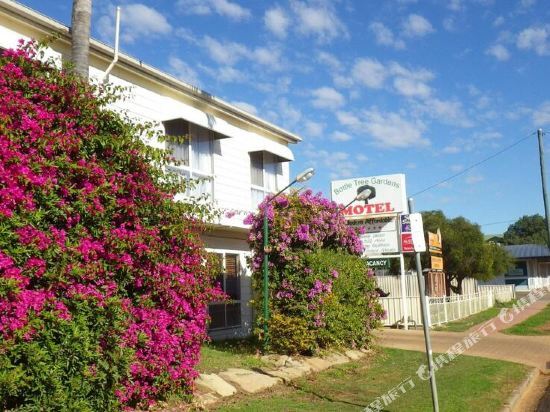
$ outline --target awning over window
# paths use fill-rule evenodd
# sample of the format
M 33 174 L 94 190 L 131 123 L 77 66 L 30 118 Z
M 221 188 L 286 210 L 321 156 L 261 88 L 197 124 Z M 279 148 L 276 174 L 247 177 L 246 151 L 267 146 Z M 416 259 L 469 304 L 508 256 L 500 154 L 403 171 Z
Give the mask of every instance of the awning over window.
M 205 121 L 198 115 L 197 122 L 188 119 L 180 118 L 176 118 L 162 121 L 167 135 L 172 135 L 176 136 L 189 134 L 189 123 L 193 123 L 206 129 L 214 131 L 214 139 L 220 139 L 232 137 L 228 134 L 219 130 L 224 128 L 218 124 L 223 120 L 219 119 L 209 121 Z M 213 117 L 205 114 L 204 118 Z
M 291 150 L 286 145 L 278 143 L 274 141 L 255 134 L 251 137 L 249 145 L 249 153 L 256 152 L 261 152 L 263 151 L 268 152 L 276 156 L 278 162 L 285 162 L 294 160 L 294 156 Z
M 287 147 L 286 143 L 279 143 L 276 141 L 260 135 L 254 132 L 237 127 L 218 117 L 201 111 L 187 105 L 183 113 L 179 110 L 180 114 L 173 116 L 170 120 L 162 121 L 165 125 L 173 122 L 177 122 L 187 121 L 216 132 L 216 138 L 219 139 L 229 137 L 238 139 L 243 149 L 249 152 L 260 151 L 265 151 L 277 156 L 280 162 L 293 161 L 294 156 L 291 150 Z

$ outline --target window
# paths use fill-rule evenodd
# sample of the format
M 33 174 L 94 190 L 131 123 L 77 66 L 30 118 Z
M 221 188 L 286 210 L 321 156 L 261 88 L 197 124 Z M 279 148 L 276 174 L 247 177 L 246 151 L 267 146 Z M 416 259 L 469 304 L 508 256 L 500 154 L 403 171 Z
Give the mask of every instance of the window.
M 505 276 L 510 277 L 526 277 L 527 275 L 527 262 L 525 261 L 517 261 L 519 262 L 515 262 L 515 267 L 509 270 L 509 272 L 505 274 Z
M 164 122 L 165 132 L 168 137 L 166 144 L 166 148 L 172 151 L 172 154 L 179 164 L 170 166 L 171 170 L 194 182 L 193 187 L 189 187 L 185 195 L 189 197 L 198 197 L 202 195 L 209 195 L 210 199 L 213 199 L 213 141 L 214 133 L 208 129 L 188 122 L 183 119 L 174 119 Z
M 276 156 L 268 152 L 262 151 L 250 152 L 251 170 L 251 203 L 252 209 L 256 209 L 259 203 L 270 193 L 274 193 L 278 190 L 281 179 L 281 164 Z
M 215 253 L 220 263 L 220 274 L 215 281 L 219 283 L 223 291 L 228 295 L 230 300 L 226 302 L 212 302 L 209 306 L 209 313 L 211 317 L 210 329 L 214 329 L 234 327 L 241 325 L 241 298 L 239 258 L 239 254 L 225 254 Z

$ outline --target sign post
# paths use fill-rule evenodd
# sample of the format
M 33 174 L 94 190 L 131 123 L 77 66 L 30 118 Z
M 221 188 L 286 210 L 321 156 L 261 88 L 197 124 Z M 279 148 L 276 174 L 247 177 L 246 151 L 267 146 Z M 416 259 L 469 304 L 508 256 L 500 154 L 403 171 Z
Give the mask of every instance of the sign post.
M 424 276 L 423 276 L 420 252 L 416 251 L 415 256 L 417 272 L 418 286 L 420 296 L 420 301 L 422 313 L 422 321 L 425 340 L 425 345 L 428 362 L 432 397 L 433 409 L 435 412 L 439 412 L 437 387 L 433 361 L 431 341 L 429 331 L 427 306 L 426 301 Z M 412 213 L 414 209 L 413 198 L 408 198 L 409 211 Z M 425 243 L 424 248 L 425 250 Z
M 400 262 L 400 275 L 402 294 L 401 292 L 402 308 L 404 319 L 404 330 L 408 330 L 409 309 L 409 305 L 406 285 L 405 270 L 405 265 L 403 253 L 400 252 L 399 256 Z
M 364 246 L 366 257 L 383 257 L 392 254 L 391 258 L 400 258 L 402 311 L 404 328 L 408 329 L 409 310 L 408 306 L 404 262 L 403 255 L 400 249 L 399 232 L 399 214 L 408 212 L 405 178 L 405 174 L 393 174 L 367 177 L 361 177 L 331 182 L 331 196 L 332 200 L 345 206 L 342 211 L 349 224 L 362 227 L 364 234 L 360 236 Z M 356 198 L 363 193 L 369 193 L 366 197 L 360 200 Z

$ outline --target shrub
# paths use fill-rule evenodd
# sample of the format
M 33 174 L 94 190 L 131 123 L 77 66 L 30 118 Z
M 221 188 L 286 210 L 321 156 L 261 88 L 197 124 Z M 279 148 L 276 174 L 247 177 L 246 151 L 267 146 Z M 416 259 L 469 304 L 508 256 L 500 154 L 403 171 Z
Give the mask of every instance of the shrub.
M 283 195 L 271 203 L 266 200 L 260 204 L 258 214 L 247 217 L 247 222 L 252 225 L 248 240 L 254 252 L 252 261 L 257 310 L 261 313 L 263 275 L 261 268 L 263 257 L 263 215 L 267 213 L 269 224 L 269 243 L 271 247 L 269 254 L 269 297 L 271 317 L 269 321 L 270 349 L 280 352 L 312 354 L 321 349 L 339 347 L 364 347 L 371 341 L 370 331 L 378 325 L 383 311 L 377 300 L 374 280 L 361 257 L 362 245 L 354 229 L 348 226 L 337 205 L 310 191 L 301 194 Z M 256 333 L 261 336 L 264 319 L 259 315 Z
M 133 124 L 107 107 L 114 102 L 117 91 L 110 87 L 91 86 L 72 75 L 70 71 L 57 69 L 52 61 L 45 61 L 37 44 L 33 42 L 5 52 L 0 61 L 0 409 L 81 410 L 112 410 L 124 406 L 145 406 L 174 392 L 190 393 L 201 343 L 206 339 L 207 303 L 220 294 L 212 285 L 208 260 L 199 237 L 202 224 L 189 216 L 201 208 L 172 201 L 174 194 L 184 190 L 184 184 L 163 173 L 163 165 L 169 160 L 165 153 L 148 146 L 141 140 L 153 136 L 147 126 Z

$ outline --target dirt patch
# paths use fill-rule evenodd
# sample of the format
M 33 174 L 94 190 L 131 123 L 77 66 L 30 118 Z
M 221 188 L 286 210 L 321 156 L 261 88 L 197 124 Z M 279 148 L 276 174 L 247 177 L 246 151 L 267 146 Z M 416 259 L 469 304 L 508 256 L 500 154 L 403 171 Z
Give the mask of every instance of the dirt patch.
M 521 397 L 517 404 L 514 407 L 513 412 L 548 412 L 550 409 L 540 409 L 545 397 L 548 397 L 547 401 L 550 401 L 550 394 L 548 391 L 550 380 L 550 375 L 547 375 L 540 373 L 528 387 Z
M 549 334 L 550 334 L 550 321 L 536 328 L 538 330 L 544 333 Z

